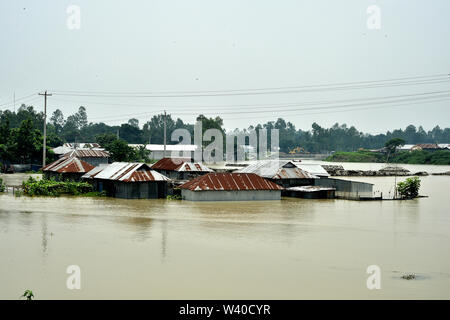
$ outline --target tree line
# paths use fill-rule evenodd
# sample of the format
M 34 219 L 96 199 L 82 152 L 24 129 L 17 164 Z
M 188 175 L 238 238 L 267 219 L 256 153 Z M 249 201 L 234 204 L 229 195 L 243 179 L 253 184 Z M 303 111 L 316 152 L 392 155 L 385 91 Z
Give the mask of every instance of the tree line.
M 276 120 L 254 125 L 244 129 L 235 128 L 234 133 L 244 133 L 257 129 L 267 129 L 270 137 L 270 130 L 279 129 L 279 141 L 280 151 L 287 153 L 292 150 L 309 153 L 326 153 L 332 151 L 353 151 L 361 148 L 376 149 L 384 147 L 386 141 L 395 138 L 402 138 L 407 144 L 428 143 L 450 143 L 450 128 L 441 128 L 437 126 L 427 132 L 422 126 L 409 125 L 404 129 L 398 129 L 381 134 L 372 135 L 358 130 L 354 127 L 336 123 L 331 128 L 325 128 L 314 122 L 309 130 L 297 129 L 293 123 L 280 118 Z M 141 126 L 137 118 L 132 118 L 122 124 L 113 126 L 100 122 L 89 122 L 86 107 L 80 106 L 77 112 L 65 118 L 61 110 L 55 110 L 47 123 L 47 141 L 49 160 L 54 156 L 49 148 L 60 146 L 65 142 L 98 142 L 111 148 L 115 146 L 117 150 L 125 149 L 124 144 L 162 144 L 164 133 L 164 114 L 155 115 Z M 33 106 L 22 105 L 16 112 L 8 110 L 0 111 L 0 159 L 25 163 L 41 163 L 42 135 L 44 120 L 44 114 L 35 110 Z M 170 141 L 170 134 L 173 130 L 181 128 L 189 131 L 193 138 L 194 124 L 185 123 L 180 118 L 174 119 L 169 113 L 166 118 L 167 132 L 167 144 L 178 143 Z M 225 133 L 223 120 L 219 117 L 209 118 L 203 115 L 199 115 L 196 120 L 202 122 L 203 132 L 210 128 L 216 128 Z M 141 150 L 140 155 L 128 156 L 124 153 L 116 158 L 121 160 L 138 158 L 145 159 L 145 152 Z

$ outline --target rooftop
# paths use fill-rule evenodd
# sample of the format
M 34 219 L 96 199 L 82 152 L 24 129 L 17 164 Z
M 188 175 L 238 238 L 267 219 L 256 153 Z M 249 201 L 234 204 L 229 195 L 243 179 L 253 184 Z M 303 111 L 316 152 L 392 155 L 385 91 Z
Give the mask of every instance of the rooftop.
M 181 172 L 185 171 L 194 172 L 212 172 L 214 171 L 201 163 L 195 163 L 191 162 L 190 158 L 163 158 L 152 165 L 151 168 L 154 170 L 159 170 L 176 171 Z
M 208 173 L 208 174 L 198 177 L 182 185 L 180 188 L 195 191 L 237 191 L 260 190 L 282 190 L 282 187 L 253 173 Z
M 86 162 L 75 157 L 62 157 L 54 162 L 43 167 L 42 170 L 44 172 L 70 173 L 85 173 L 93 169 L 95 167 L 90 164 Z
M 234 172 L 239 173 L 254 173 L 260 176 L 271 179 L 314 179 L 318 177 L 302 169 L 298 168 L 294 162 L 287 160 L 260 160 L 250 165 Z
M 69 157 L 88 158 L 86 157 L 95 158 L 109 158 L 110 156 L 109 152 L 99 149 L 76 149 L 64 154 L 65 157 Z
M 170 179 L 163 175 L 151 169 L 147 164 L 143 163 L 115 162 L 107 166 L 106 166 L 100 170 L 95 168 L 96 171 L 90 172 L 86 175 L 83 176 L 83 178 L 90 178 L 99 179 L 120 181 L 125 182 L 135 182 L 158 181 L 169 181 Z

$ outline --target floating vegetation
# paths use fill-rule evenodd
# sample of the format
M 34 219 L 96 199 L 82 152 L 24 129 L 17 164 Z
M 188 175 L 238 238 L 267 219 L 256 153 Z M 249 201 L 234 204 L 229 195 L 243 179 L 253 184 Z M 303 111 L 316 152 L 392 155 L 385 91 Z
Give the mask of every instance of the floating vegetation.
M 414 274 L 404 274 L 402 277 L 402 279 L 408 280 L 412 280 L 416 279 L 416 275 Z
M 32 300 L 34 297 L 34 295 L 32 291 L 28 289 L 27 289 L 21 297 L 25 297 L 28 300 Z
M 182 199 L 181 195 L 167 195 L 167 200 L 180 200 Z

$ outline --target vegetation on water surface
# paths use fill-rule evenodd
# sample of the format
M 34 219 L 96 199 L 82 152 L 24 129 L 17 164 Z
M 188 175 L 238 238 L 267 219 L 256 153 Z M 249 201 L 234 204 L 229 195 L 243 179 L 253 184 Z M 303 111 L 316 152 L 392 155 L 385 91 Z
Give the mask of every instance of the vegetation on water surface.
M 72 195 L 80 195 L 87 194 L 93 191 L 93 187 L 88 183 L 84 182 L 62 181 L 46 180 L 48 179 L 37 180 L 31 177 L 30 176 L 28 180 L 23 182 L 22 186 L 24 194 L 31 196 L 49 196 Z
M 397 185 L 397 190 L 402 199 L 413 199 L 418 197 L 421 182 L 419 178 L 420 177 L 409 177 L 411 178 L 407 178 L 404 182 L 399 182 Z
M 27 289 L 26 291 L 25 289 L 25 291 L 21 297 L 25 297 L 28 300 L 32 300 L 34 298 L 34 294 L 33 294 L 32 290 Z
M 180 200 L 182 199 L 181 195 L 167 195 L 167 200 Z
M 406 274 L 402 276 L 402 279 L 409 280 L 414 280 L 416 278 L 415 274 Z
M 392 155 L 388 159 L 386 154 L 379 152 L 373 152 L 366 150 L 360 150 L 355 152 L 337 152 L 325 159 L 325 161 L 336 162 L 371 162 L 384 163 L 388 161 L 390 163 L 419 164 L 444 165 L 450 165 L 450 151 L 446 150 L 435 151 L 433 152 L 420 150 L 412 151 L 413 152 L 406 151 L 398 152 Z

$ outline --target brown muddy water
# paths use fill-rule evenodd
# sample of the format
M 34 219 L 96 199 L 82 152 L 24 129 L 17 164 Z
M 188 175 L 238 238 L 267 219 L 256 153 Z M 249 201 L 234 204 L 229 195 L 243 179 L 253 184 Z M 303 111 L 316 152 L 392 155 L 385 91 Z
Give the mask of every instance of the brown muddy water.
M 13 197 L 11 193 L 0 195 L 0 299 L 18 299 L 25 289 L 32 289 L 38 299 L 249 299 L 314 299 L 318 298 L 359 299 L 450 299 L 450 215 L 449 204 L 450 176 L 429 176 L 422 178 L 421 193 L 430 197 L 407 201 L 384 201 L 362 202 L 342 200 L 318 200 L 284 199 L 280 201 L 198 203 L 169 200 L 130 200 L 63 197 L 58 198 L 36 197 Z M 78 265 L 81 269 L 81 290 L 69 290 L 66 286 L 68 265 Z M 379 265 L 382 273 L 380 290 L 367 290 L 368 265 Z M 393 177 L 358 178 L 375 184 L 376 189 L 389 190 L 393 185 Z M 449 171 L 449 167 L 421 167 L 423 171 Z M 417 275 L 415 280 L 403 280 L 402 275 L 410 273 Z M 11 175 L 5 178 L 20 181 L 23 176 Z

